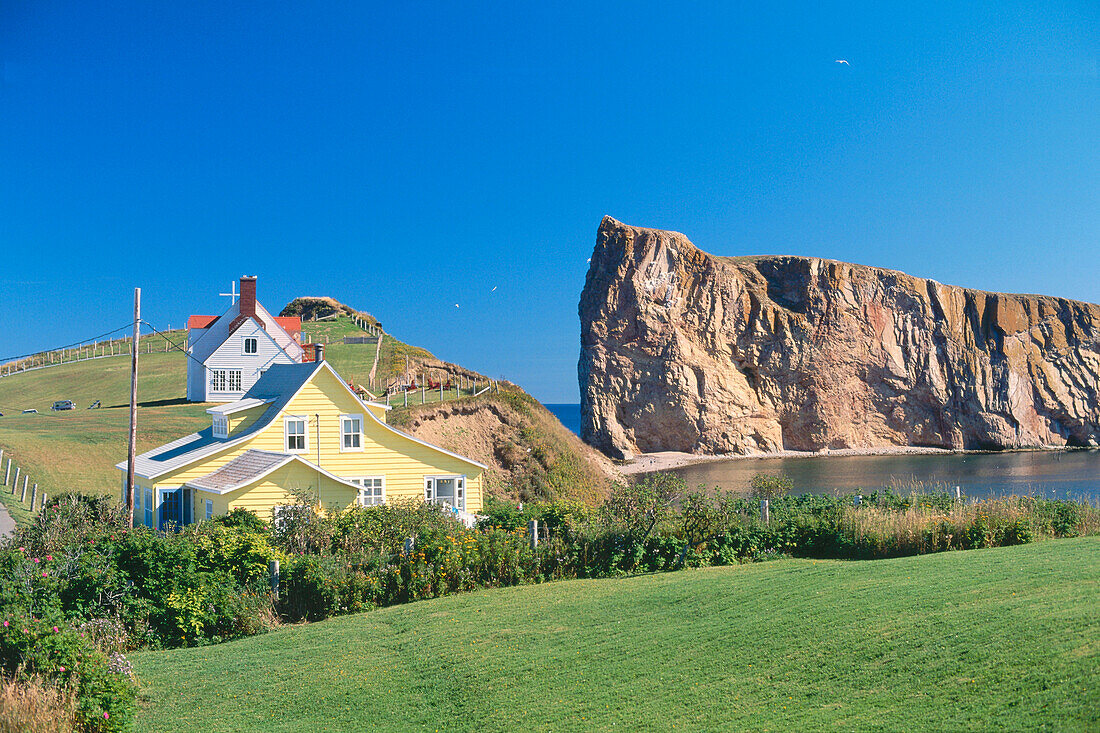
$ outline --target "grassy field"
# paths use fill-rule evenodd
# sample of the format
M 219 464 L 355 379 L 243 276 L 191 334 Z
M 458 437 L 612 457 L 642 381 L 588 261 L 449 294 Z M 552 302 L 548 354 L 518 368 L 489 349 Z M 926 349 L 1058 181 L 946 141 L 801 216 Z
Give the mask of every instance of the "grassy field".
M 1100 538 L 1083 538 L 1004 548 L 865 562 L 793 560 L 607 580 L 566 582 L 461 595 L 290 628 L 238 642 L 200 648 L 132 655 L 143 689 L 138 731 L 535 730 L 1096 730 L 1100 724 L 1100 620 Z
M 74 489 L 89 493 L 119 493 L 120 475 L 113 465 L 127 456 L 130 356 L 117 356 L 65 364 L 0 378 L 0 445 L 8 456 L 48 494 Z M 207 405 L 186 403 L 186 356 L 180 352 L 141 354 L 139 365 L 138 453 L 143 452 L 208 425 Z M 375 344 L 343 344 L 343 336 L 365 334 L 346 316 L 332 321 L 303 323 L 303 334 L 314 341 L 327 342 L 326 358 L 343 378 L 365 383 L 374 358 Z M 389 378 L 397 365 L 404 366 L 404 353 L 431 358 L 429 353 L 386 336 L 378 370 L 381 378 Z M 6 504 L 17 522 L 25 522 L 31 517 L 15 496 L 0 489 L 0 503 Z M 53 401 L 72 399 L 78 406 L 76 411 L 50 412 Z M 177 344 L 185 342 L 185 332 L 175 331 L 168 334 Z M 87 407 L 99 399 L 102 408 L 88 411 Z M 149 337 L 158 349 L 164 343 L 157 337 Z M 38 409 L 38 414 L 20 414 L 28 408 Z M 438 400 L 438 392 L 428 400 Z
M 129 356 L 76 362 L 0 379 L 0 445 L 44 492 L 53 493 L 74 488 L 90 493 L 118 493 L 120 477 L 113 464 L 126 458 L 129 412 Z M 204 405 L 187 404 L 183 398 L 185 391 L 185 356 L 180 352 L 141 354 L 139 365 L 138 452 L 144 451 L 197 429 L 208 421 Z M 52 413 L 50 405 L 61 398 L 75 400 L 78 410 Z M 0 499 L 14 511 L 18 511 L 18 498 L 0 490 Z M 92 411 L 86 408 L 98 399 L 103 407 Z M 39 414 L 19 414 L 25 408 L 39 409 Z

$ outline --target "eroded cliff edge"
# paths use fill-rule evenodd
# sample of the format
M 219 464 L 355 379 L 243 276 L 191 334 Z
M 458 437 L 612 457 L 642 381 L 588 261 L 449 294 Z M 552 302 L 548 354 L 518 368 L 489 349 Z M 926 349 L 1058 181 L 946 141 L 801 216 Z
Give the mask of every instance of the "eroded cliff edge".
M 717 257 L 699 250 L 681 233 L 627 226 L 607 216 L 601 224 L 579 308 L 582 331 L 579 369 L 583 440 L 613 456 L 667 450 L 712 454 L 905 446 L 925 446 L 960 449 L 1098 445 L 1100 435 L 1100 306 L 1054 297 L 992 293 L 950 286 L 884 269 L 804 257 Z

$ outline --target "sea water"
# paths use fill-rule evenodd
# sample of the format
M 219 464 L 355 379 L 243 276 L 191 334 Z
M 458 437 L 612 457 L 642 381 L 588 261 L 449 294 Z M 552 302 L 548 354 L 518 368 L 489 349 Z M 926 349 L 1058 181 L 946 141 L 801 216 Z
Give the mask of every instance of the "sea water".
M 892 485 L 905 492 L 915 486 L 952 491 L 957 485 L 966 496 L 981 498 L 1015 494 L 1081 500 L 1100 506 L 1100 450 L 1072 450 L 1068 451 L 1018 451 L 993 453 L 867 456 L 828 456 L 716 460 L 673 469 L 692 489 L 703 485 L 707 490 L 746 491 L 754 474 L 785 475 L 793 481 L 795 493 L 849 493 L 868 492 Z M 546 405 L 568 429 L 580 434 L 580 405 Z

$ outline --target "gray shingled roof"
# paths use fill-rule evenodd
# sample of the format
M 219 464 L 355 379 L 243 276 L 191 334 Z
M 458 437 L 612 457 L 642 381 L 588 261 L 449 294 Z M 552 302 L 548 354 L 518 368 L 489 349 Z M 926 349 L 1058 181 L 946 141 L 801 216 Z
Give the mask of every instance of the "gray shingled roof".
M 287 454 L 255 450 L 248 450 L 221 467 L 206 475 L 188 482 L 186 486 L 216 493 L 226 493 L 256 481 L 294 459 L 293 454 Z
M 325 362 L 309 362 L 298 364 L 276 364 L 271 366 L 241 399 L 272 400 L 260 418 L 241 433 L 227 440 L 214 438 L 211 426 L 135 457 L 135 473 L 150 479 L 185 466 L 200 458 L 205 457 L 237 444 L 267 427 L 280 413 L 286 404 Z M 115 464 L 118 469 L 126 470 L 126 461 Z

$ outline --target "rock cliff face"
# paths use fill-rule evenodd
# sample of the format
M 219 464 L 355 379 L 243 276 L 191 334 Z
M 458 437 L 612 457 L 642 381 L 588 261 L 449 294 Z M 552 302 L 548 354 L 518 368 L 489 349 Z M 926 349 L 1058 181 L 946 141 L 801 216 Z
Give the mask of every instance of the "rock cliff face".
M 582 329 L 579 375 L 582 399 L 582 438 L 615 458 L 659 450 L 742 454 L 774 451 L 924 446 L 960 449 L 1098 445 L 1100 433 L 1100 306 L 1053 297 L 991 293 L 944 285 L 894 271 L 805 257 L 717 257 L 698 250 L 683 234 L 628 226 L 607 217 L 601 224 L 579 309 Z

